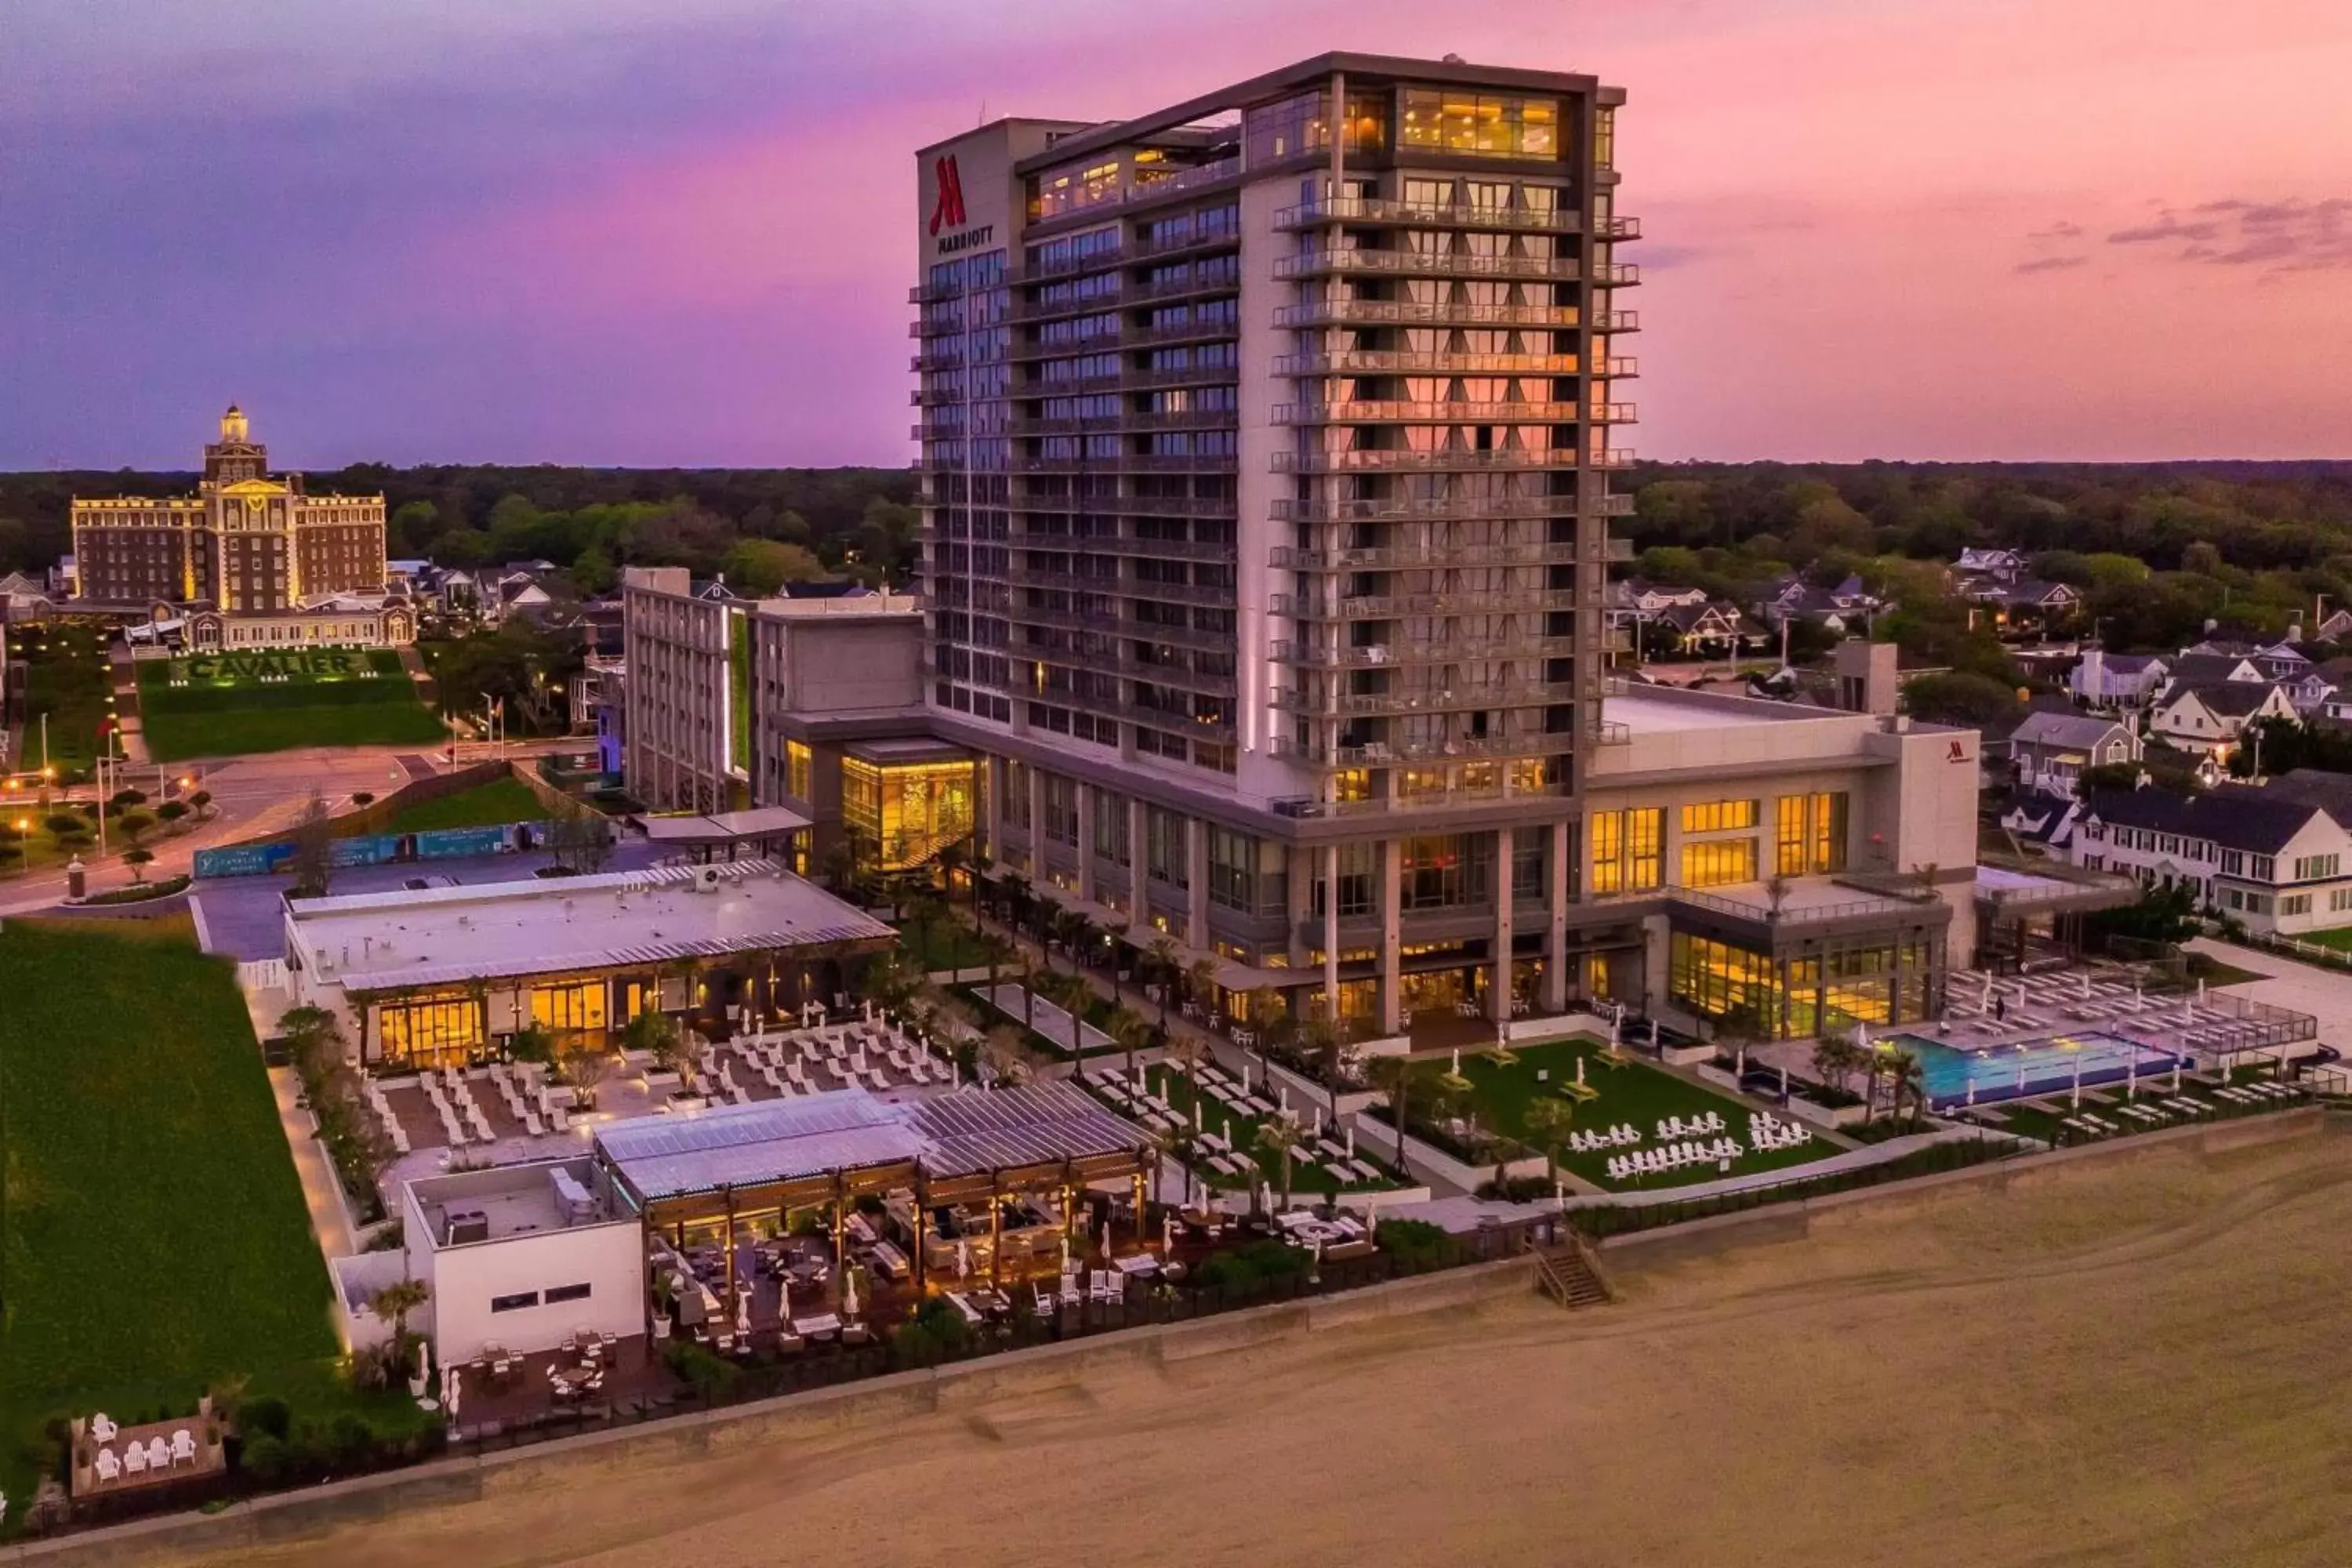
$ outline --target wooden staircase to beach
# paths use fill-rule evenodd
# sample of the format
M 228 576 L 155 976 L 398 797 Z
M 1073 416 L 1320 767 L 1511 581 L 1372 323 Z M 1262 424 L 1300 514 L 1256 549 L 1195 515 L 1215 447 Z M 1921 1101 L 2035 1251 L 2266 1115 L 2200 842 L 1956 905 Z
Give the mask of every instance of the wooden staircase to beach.
M 1590 1246 L 1572 1235 L 1564 1241 L 1533 1248 L 1536 1289 L 1569 1310 L 1606 1304 L 1612 1297 Z

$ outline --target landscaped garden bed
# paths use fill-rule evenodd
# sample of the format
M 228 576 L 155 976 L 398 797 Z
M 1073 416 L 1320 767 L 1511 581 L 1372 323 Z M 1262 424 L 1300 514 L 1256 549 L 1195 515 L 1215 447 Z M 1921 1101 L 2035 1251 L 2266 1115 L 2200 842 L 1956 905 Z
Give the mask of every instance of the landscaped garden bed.
M 421 701 L 397 655 L 387 649 L 317 649 L 268 653 L 207 654 L 177 659 L 142 661 L 138 671 L 142 731 L 151 754 L 160 761 L 270 752 L 307 746 L 436 745 L 446 736 L 443 724 Z

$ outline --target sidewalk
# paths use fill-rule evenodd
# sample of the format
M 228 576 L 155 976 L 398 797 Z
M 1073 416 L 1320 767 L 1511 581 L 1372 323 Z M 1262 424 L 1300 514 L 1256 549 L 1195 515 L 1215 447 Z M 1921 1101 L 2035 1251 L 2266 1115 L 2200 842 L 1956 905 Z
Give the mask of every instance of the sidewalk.
M 2232 966 L 2259 973 L 2263 978 L 2220 987 L 2252 1000 L 2315 1017 L 2320 1042 L 2352 1054 L 2352 973 L 2308 963 L 2270 950 L 2242 946 L 2213 938 L 2199 938 L 2184 944 L 2185 951 L 2203 953 Z

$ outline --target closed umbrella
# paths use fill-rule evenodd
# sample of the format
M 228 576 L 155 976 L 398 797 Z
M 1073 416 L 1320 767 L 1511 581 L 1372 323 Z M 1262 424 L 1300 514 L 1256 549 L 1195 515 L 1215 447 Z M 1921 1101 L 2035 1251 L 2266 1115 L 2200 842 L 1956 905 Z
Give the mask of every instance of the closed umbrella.
M 431 1341 L 420 1337 L 418 1347 L 418 1370 L 411 1384 L 413 1394 L 422 1401 L 425 1397 L 426 1390 L 430 1387 L 433 1372 Z
M 858 1311 L 856 1270 L 845 1268 L 843 1272 L 844 1283 L 843 1316 L 855 1319 Z
M 956 1255 L 956 1273 L 960 1281 L 966 1278 L 970 1271 L 971 1263 L 968 1239 L 960 1237 L 957 1243 Z
M 791 1279 L 788 1273 L 779 1272 L 780 1292 L 779 1319 L 781 1324 L 789 1325 L 792 1318 L 790 1304 Z
M 455 1425 L 458 1414 L 461 1392 L 459 1370 L 453 1366 L 444 1368 L 443 1389 L 443 1403 L 446 1415 L 450 1424 Z
M 1106 1261 L 1109 1261 L 1112 1256 L 1112 1229 L 1110 1221 L 1107 1216 L 1101 1228 L 1101 1249 Z
M 1163 1215 L 1163 1247 L 1172 1252 L 1176 1235 L 1176 1222 L 1173 1214 Z
M 751 1328 L 751 1292 L 748 1285 L 739 1289 L 736 1319 L 736 1330 L 739 1334 L 749 1334 Z
M 1352 1161 L 1356 1155 L 1356 1131 L 1354 1125 L 1350 1124 L 1346 1131 L 1346 1146 L 1349 1159 Z
M 1583 1087 L 1585 1083 L 1586 1061 L 1585 1057 L 1580 1053 L 1576 1059 L 1576 1082 L 1579 1087 Z

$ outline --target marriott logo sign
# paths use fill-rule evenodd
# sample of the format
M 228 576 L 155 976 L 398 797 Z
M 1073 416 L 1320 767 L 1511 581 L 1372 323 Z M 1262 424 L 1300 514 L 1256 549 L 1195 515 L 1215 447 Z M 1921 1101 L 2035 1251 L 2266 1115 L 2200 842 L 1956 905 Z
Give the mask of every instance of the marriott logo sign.
M 934 160 L 935 197 L 928 222 L 928 233 L 937 240 L 939 253 L 947 255 L 983 247 L 993 241 L 993 225 L 967 228 L 968 216 L 957 158 L 953 153 Z

